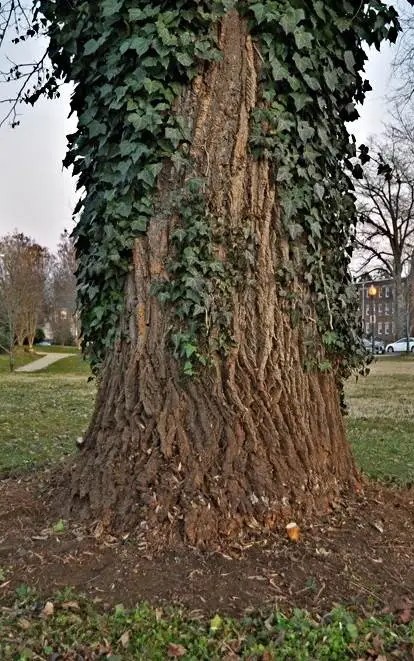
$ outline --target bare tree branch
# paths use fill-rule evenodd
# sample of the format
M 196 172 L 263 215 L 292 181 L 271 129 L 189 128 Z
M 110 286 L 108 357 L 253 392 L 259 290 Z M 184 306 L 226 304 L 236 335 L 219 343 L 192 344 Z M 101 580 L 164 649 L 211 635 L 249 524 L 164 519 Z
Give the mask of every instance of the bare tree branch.
M 0 114 L 0 127 L 9 122 L 13 128 L 20 123 L 18 117 L 18 107 L 21 103 L 32 104 L 42 95 L 51 98 L 59 95 L 59 85 L 50 71 L 45 47 L 42 54 L 32 62 L 27 62 L 27 53 L 21 62 L 10 56 L 11 49 L 16 49 L 19 45 L 30 39 L 43 38 L 45 29 L 45 21 L 36 17 L 33 2 L 27 7 L 19 0 L 10 0 L 0 3 L 0 54 L 3 60 L 10 64 L 9 70 L 0 70 L 0 84 L 6 92 L 0 95 L 0 105 L 6 108 L 4 114 Z
M 403 292 L 402 282 L 411 264 L 414 247 L 414 170 L 409 157 L 392 142 L 371 146 L 369 163 L 365 166 L 364 177 L 356 184 L 357 202 L 360 218 L 356 234 L 356 251 L 360 261 L 357 274 L 365 274 L 368 270 L 384 273 L 394 281 L 394 293 L 395 327 L 398 333 L 401 323 L 402 298 Z

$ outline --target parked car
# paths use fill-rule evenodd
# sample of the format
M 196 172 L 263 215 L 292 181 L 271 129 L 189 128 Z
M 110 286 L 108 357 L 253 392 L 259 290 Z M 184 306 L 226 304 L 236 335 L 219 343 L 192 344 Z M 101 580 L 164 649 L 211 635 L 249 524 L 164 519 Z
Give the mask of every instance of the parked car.
M 386 352 L 392 353 L 393 352 L 402 352 L 407 351 L 407 337 L 398 339 L 394 342 L 387 345 L 386 348 Z M 414 352 L 414 337 L 409 337 L 408 340 L 409 347 L 409 351 Z
M 52 346 L 52 342 L 49 340 L 43 340 L 36 345 L 38 346 Z
M 374 343 L 374 353 L 379 354 L 383 354 L 385 350 L 385 346 L 383 341 L 375 338 Z M 365 349 L 372 352 L 372 339 L 364 338 L 362 338 L 362 343 Z

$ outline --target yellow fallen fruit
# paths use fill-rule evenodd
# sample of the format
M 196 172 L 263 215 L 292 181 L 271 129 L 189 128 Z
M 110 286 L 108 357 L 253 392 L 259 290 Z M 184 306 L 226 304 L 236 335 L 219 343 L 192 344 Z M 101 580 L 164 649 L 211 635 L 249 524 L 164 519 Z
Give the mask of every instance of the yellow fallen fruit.
M 300 529 L 298 525 L 294 522 L 291 522 L 287 524 L 286 528 L 287 534 L 290 540 L 296 542 L 299 540 L 300 534 Z

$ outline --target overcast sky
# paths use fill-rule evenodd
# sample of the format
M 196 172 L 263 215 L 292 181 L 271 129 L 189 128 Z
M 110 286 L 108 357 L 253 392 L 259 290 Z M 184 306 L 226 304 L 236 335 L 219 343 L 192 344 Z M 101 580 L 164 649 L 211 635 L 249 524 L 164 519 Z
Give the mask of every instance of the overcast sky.
M 61 163 L 65 153 L 66 143 L 65 135 L 75 130 L 74 120 L 68 120 L 69 106 L 69 90 L 65 89 L 60 100 L 49 101 L 41 100 L 34 109 L 22 106 L 21 124 L 16 130 L 5 126 L 0 129 L 0 235 L 17 229 L 32 237 L 41 244 L 54 250 L 62 231 L 73 227 L 71 216 L 75 198 L 75 186 L 69 172 L 62 169 Z M 391 75 L 392 48 L 384 47 L 380 55 L 373 49 L 367 68 L 367 76 L 374 88 L 361 111 L 361 119 L 352 125 L 359 144 L 368 140 L 370 136 L 380 134 L 387 115 L 386 97 L 389 90 Z

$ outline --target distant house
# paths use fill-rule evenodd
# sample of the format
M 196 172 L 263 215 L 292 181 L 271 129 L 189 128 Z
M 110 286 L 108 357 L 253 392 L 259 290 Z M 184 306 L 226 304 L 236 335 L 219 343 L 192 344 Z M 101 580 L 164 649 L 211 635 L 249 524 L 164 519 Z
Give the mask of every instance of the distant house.
M 364 334 L 369 338 L 373 333 L 376 338 L 382 339 L 386 343 L 393 342 L 396 338 L 396 333 L 394 317 L 394 283 L 393 279 L 379 279 L 366 280 L 355 284 L 359 291 L 359 312 L 362 323 Z M 410 334 L 413 334 L 414 320 L 414 278 L 410 277 L 403 280 L 404 299 L 408 303 L 407 307 L 401 312 L 404 317 L 404 322 L 408 324 Z M 377 292 L 375 298 L 369 296 L 369 290 L 373 285 Z
M 80 345 L 80 325 L 78 313 L 73 313 L 73 311 L 66 308 L 62 308 L 58 310 L 51 311 L 48 316 L 43 319 L 43 322 L 40 326 L 44 332 L 46 339 L 50 340 L 58 344 L 71 344 Z

